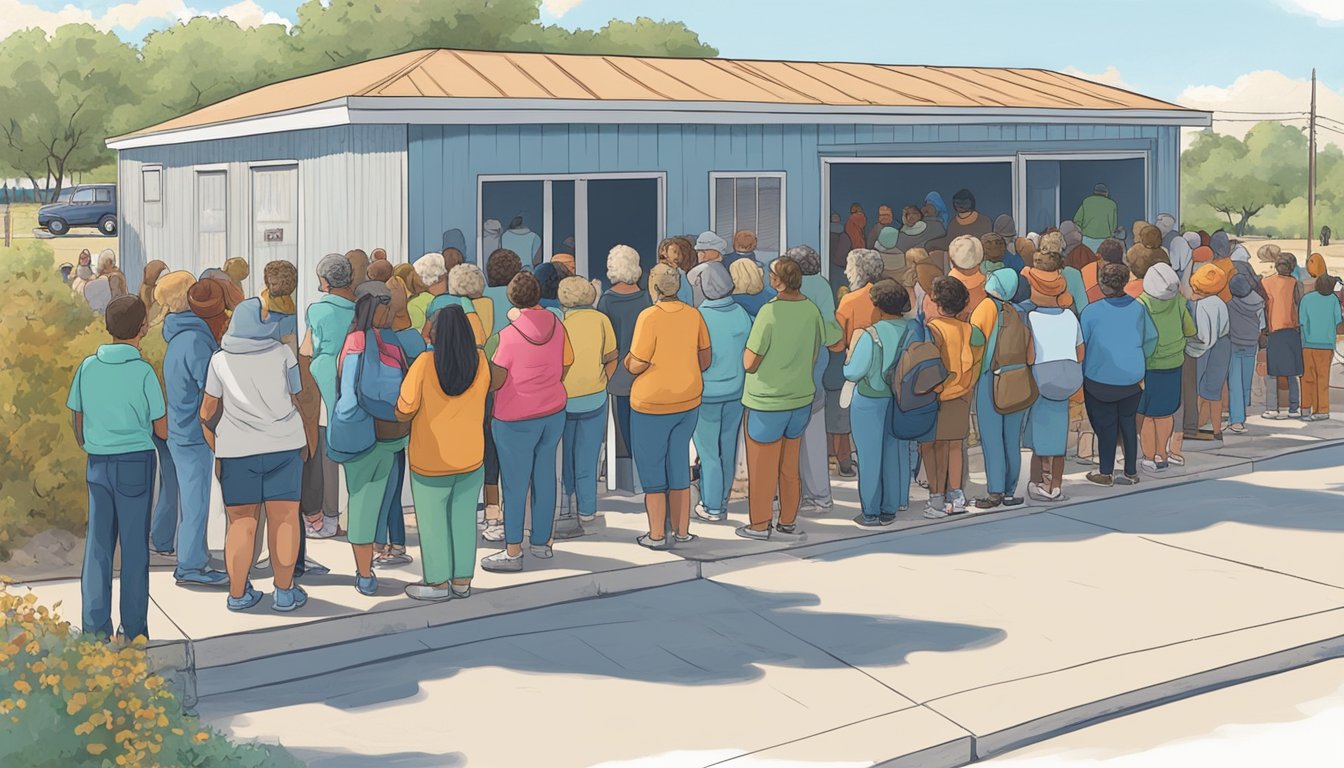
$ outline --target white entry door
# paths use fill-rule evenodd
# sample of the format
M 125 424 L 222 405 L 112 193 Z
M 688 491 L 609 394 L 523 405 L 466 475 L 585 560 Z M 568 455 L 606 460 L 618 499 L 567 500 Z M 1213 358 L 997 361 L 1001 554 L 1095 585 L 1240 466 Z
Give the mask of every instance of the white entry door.
M 229 256 L 227 238 L 227 176 L 222 170 L 196 173 L 198 263 L 207 267 L 220 267 Z
M 263 281 L 264 267 L 267 262 L 279 260 L 289 261 L 299 267 L 299 290 L 295 298 L 300 308 L 300 322 L 302 323 L 302 309 L 311 298 L 308 291 L 310 279 L 298 258 L 298 166 L 278 166 L 274 167 L 256 167 L 251 170 L 251 277 L 253 285 L 252 295 L 257 295 L 265 287 Z

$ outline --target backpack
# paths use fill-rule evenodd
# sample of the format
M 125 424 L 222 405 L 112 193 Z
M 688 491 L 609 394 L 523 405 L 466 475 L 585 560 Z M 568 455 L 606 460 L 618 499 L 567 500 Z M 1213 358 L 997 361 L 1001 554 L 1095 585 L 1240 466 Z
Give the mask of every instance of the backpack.
M 938 345 L 931 341 L 911 341 L 895 364 L 884 373 L 884 379 L 892 392 L 893 400 L 888 419 L 887 430 L 896 439 L 913 440 L 927 436 L 935 427 L 940 404 L 937 389 L 947 380 L 948 372 Z
M 1074 357 L 1045 361 L 1037 360 L 1031 369 L 1041 398 L 1057 402 L 1069 400 L 1083 384 L 1083 367 Z
M 993 405 L 996 411 L 1005 415 L 1017 413 L 1028 408 L 1035 402 L 1039 393 L 1036 381 L 1027 362 L 1032 345 L 1031 331 L 1016 308 L 1006 302 L 1000 303 L 995 346 L 991 359 L 990 370 L 993 377 L 992 386 Z
M 337 376 L 338 396 L 327 432 L 327 454 L 334 462 L 343 463 L 357 457 L 373 447 L 376 441 L 404 437 L 409 431 L 409 424 L 397 421 L 396 405 L 406 370 L 404 360 L 395 366 L 382 361 L 381 348 L 396 346 L 382 340 L 373 330 L 365 332 L 365 350 L 348 354 L 344 362 L 356 364 L 353 378 L 343 379 L 340 369 Z

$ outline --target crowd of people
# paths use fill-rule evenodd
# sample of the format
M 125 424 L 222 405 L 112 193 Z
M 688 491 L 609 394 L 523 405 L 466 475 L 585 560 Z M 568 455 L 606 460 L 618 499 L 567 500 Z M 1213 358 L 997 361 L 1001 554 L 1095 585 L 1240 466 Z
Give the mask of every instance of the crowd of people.
M 692 525 L 726 522 L 735 477 L 745 474 L 747 505 L 735 533 L 751 541 L 804 538 L 800 516 L 832 510 L 831 477 L 858 478 L 859 527 L 887 526 L 912 506 L 912 484 L 928 489 L 922 512 L 928 519 L 1064 499 L 1065 457 L 1096 455 L 1089 483 L 1130 485 L 1184 463 L 1183 443 L 1244 433 L 1255 378 L 1266 377 L 1267 418 L 1329 419 L 1329 366 L 1341 320 L 1339 283 L 1316 253 L 1304 263 L 1268 244 L 1257 255 L 1275 270 L 1263 279 L 1227 233 L 1180 232 L 1169 214 L 1098 239 L 1102 227 L 1113 229 L 1113 208 L 1088 198 L 1075 221 L 1019 237 L 1007 216 L 990 223 L 963 189 L 948 212 L 940 197 L 902 208 L 883 206 L 875 229 L 852 217 L 831 249 L 838 290 L 824 276 L 818 250 L 802 244 L 763 264 L 751 231 L 664 239 L 647 274 L 635 249 L 618 244 L 605 256 L 605 281 L 577 275 L 572 254 L 537 263 L 501 245 L 473 265 L 456 246 L 395 266 L 382 249 L 326 255 L 315 266 L 321 298 L 305 309 L 296 306 L 297 268 L 285 260 L 264 264 L 261 295 L 246 298 L 247 262 L 237 258 L 197 275 L 150 263 L 138 295 L 123 290 L 102 307 L 111 341 L 80 364 L 68 395 L 77 439 L 88 453 L 89 533 L 83 580 L 83 629 L 111 635 L 110 586 L 113 550 L 120 543 L 122 635 L 146 635 L 149 550 L 175 556 L 178 583 L 226 588 L 228 610 L 250 610 L 264 599 L 249 579 L 264 536 L 274 577 L 273 610 L 294 611 L 308 600 L 298 579 L 325 568 L 307 558 L 305 540 L 345 535 L 351 547 L 355 590 L 377 596 L 380 567 L 409 563 L 402 491 L 408 472 L 424 580 L 404 589 L 411 598 L 434 601 L 469 597 L 475 568 L 514 573 L 602 515 L 599 497 L 608 421 L 633 458 L 649 527 L 636 543 L 660 551 L 696 542 Z M 212 569 L 205 536 L 212 483 L 220 489 L 227 516 L 222 572 Z M 137 349 L 151 331 L 168 343 L 161 381 Z M 982 452 L 987 492 L 967 498 L 968 449 Z M 159 497 L 177 496 L 174 520 L 152 513 L 157 466 Z M 478 541 L 503 545 L 478 561 Z M 1020 487 L 1024 451 L 1030 454 L 1026 488 Z

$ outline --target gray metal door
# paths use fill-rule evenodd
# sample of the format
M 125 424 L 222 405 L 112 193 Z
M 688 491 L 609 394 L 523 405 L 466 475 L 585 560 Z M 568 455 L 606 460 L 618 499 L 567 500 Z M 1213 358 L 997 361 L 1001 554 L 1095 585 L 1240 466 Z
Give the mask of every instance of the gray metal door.
M 298 258 L 298 166 L 255 167 L 251 171 L 251 265 L 252 295 L 257 295 L 264 287 L 263 277 L 265 263 L 282 259 L 294 263 L 299 270 L 299 290 L 295 298 L 298 303 L 302 322 L 302 309 L 314 296 L 309 295 L 309 278 Z
M 198 257 L 203 267 L 220 267 L 229 256 L 227 237 L 227 177 L 224 171 L 197 172 L 196 180 Z

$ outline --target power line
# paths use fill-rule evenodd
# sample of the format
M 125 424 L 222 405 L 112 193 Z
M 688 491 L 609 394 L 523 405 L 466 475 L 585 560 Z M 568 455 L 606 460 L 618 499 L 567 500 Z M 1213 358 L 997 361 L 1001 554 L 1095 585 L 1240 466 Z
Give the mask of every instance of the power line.
M 1283 115 L 1300 115 L 1305 116 L 1309 114 L 1307 111 L 1296 111 L 1292 110 L 1274 111 L 1251 111 L 1229 110 L 1213 110 L 1215 114 L 1225 114 L 1248 115 L 1264 116 Z

